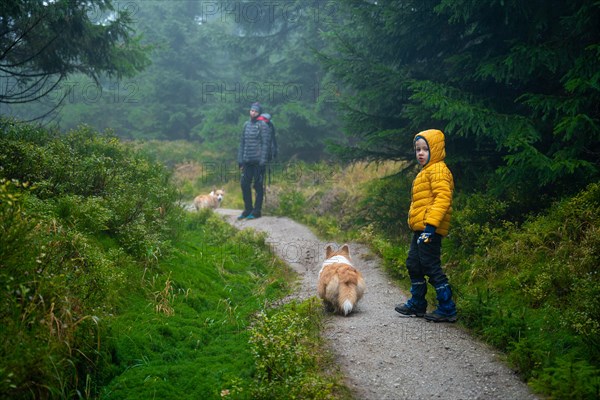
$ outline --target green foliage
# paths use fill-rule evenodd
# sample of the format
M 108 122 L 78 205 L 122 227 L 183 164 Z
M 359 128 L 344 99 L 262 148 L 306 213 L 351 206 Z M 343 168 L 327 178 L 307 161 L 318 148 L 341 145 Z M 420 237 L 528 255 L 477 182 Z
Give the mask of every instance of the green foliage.
M 125 76 L 129 77 L 144 69 L 149 63 L 147 49 L 140 44 L 139 37 L 135 37 L 132 30 L 133 22 L 132 11 L 126 7 L 115 7 L 110 0 L 74 1 L 56 1 L 52 2 L 8 0 L 0 11 L 0 21 L 2 21 L 2 33 L 0 37 L 0 60 L 2 64 L 2 77 L 7 83 L 0 92 L 0 104 L 19 104 L 49 97 L 50 93 L 58 93 L 54 98 L 52 107 L 56 107 L 69 95 L 68 91 L 62 93 L 58 90 L 63 79 L 75 73 L 85 74 L 97 82 L 101 75 L 120 78 Z M 34 115 L 39 118 L 45 115 Z
M 115 239 L 132 255 L 143 258 L 161 251 L 168 245 L 167 238 L 172 233 L 169 219 L 176 217 L 175 190 L 169 184 L 169 175 L 165 169 L 141 157 L 136 157 L 110 133 L 99 134 L 85 127 L 62 136 L 50 131 L 36 130 L 29 126 L 17 125 L 5 120 L 2 124 L 2 131 L 0 156 L 3 176 L 34 184 L 36 197 L 47 201 L 65 221 L 85 231 L 103 232 Z M 82 209 L 72 209 L 76 205 Z
M 109 373 L 99 372 L 108 355 L 105 345 L 107 321 L 117 311 L 122 295 L 136 285 L 144 269 L 155 266 L 162 256 L 168 254 L 169 242 L 177 237 L 174 229 L 181 216 L 181 210 L 174 205 L 174 190 L 167 184 L 169 176 L 163 168 L 135 155 L 111 135 L 100 135 L 84 127 L 63 136 L 32 126 L 1 120 L 0 127 L 0 291 L 2 336 L 0 376 L 1 397 L 22 398 L 73 397 L 77 395 L 91 397 Z
M 7 259 L 10 254 L 15 254 L 17 249 L 21 246 L 24 240 L 33 227 L 32 223 L 23 211 L 23 203 L 28 185 L 27 183 L 23 184 L 16 180 L 9 181 L 4 177 L 0 181 L 0 202 L 1 220 L 0 218 L 3 245 L 0 249 L 0 259 Z
M 400 173 L 375 180 L 367 184 L 363 190 L 364 196 L 360 199 L 357 212 L 360 217 L 353 223 L 361 225 L 369 225 L 371 229 L 376 231 L 383 236 L 391 238 L 396 238 L 400 236 L 407 238 L 409 234 L 408 226 L 406 222 L 411 199 L 412 180 L 414 179 L 414 173 Z
M 305 209 L 306 201 L 303 194 L 299 191 L 295 190 L 290 190 L 292 191 L 287 191 L 279 196 L 279 208 L 282 214 L 290 217 L 291 218 L 301 218 L 302 215 Z
M 255 384 L 255 368 L 249 340 L 252 321 L 257 312 L 289 292 L 288 281 L 292 281 L 293 273 L 274 257 L 265 241 L 265 236 L 250 230 L 237 231 L 211 211 L 187 214 L 182 227 L 183 232 L 171 255 L 162 260 L 157 268 L 143 274 L 141 287 L 128 294 L 120 308 L 120 313 L 111 320 L 110 342 L 111 356 L 109 368 L 113 370 L 112 379 L 102 389 L 100 397 L 113 399 L 161 397 L 165 399 L 186 398 L 216 399 L 229 396 L 233 398 L 252 398 L 247 391 Z
M 159 141 L 161 140 L 139 140 L 130 142 L 131 147 L 153 161 L 158 162 L 170 168 L 173 168 L 181 164 L 192 161 L 212 163 L 218 163 L 220 155 L 209 151 L 203 146 L 199 144 L 181 140 Z
M 69 226 L 58 219 L 39 215 L 27 205 L 33 198 L 30 190 L 23 191 L 18 184 L 7 184 L 5 180 L 0 190 L 0 237 L 0 279 L 2 290 L 2 344 L 0 351 L 2 357 L 0 393 L 11 398 L 45 397 L 49 394 L 58 397 L 71 397 L 75 390 L 89 390 L 83 387 L 92 376 L 95 365 L 104 350 L 100 346 L 103 337 L 101 321 L 113 310 L 113 306 L 133 261 L 117 248 L 107 249 L 97 246 L 93 238 Z
M 376 254 L 380 256 L 388 272 L 395 278 L 402 279 L 408 276 L 405 266 L 405 261 L 408 250 L 408 241 L 401 242 L 396 236 L 391 238 L 374 229 L 372 225 L 360 228 L 360 234 L 359 238 L 370 246 Z
M 466 196 L 457 196 L 453 202 L 452 228 L 450 245 L 458 252 L 460 251 L 464 256 L 469 256 L 476 252 L 485 253 L 488 247 L 498 240 L 511 225 L 507 220 L 507 211 L 508 207 L 506 203 L 489 194 L 473 193 Z
M 541 378 L 532 380 L 532 387 L 542 393 L 552 394 L 552 398 L 559 399 L 592 399 L 597 398 L 600 393 L 600 369 L 589 365 L 588 363 L 581 361 L 574 362 L 567 359 L 558 359 L 555 367 L 546 368 L 544 375 Z
M 251 389 L 251 396 L 255 399 L 296 398 L 333 399 L 348 398 L 349 394 L 342 391 L 334 376 L 320 376 L 319 369 L 326 362 L 332 362 L 322 355 L 314 357 L 321 352 L 319 333 L 320 335 L 322 307 L 319 300 L 314 297 L 301 303 L 290 303 L 281 309 L 264 311 L 260 313 L 250 331 L 250 342 L 255 363 L 257 383 Z
M 502 205 L 476 198 L 466 204 L 457 219 L 459 234 L 449 238 L 450 259 L 463 256 L 451 272 L 451 280 L 460 290 L 459 306 L 463 323 L 491 343 L 507 352 L 509 360 L 535 389 L 554 398 L 571 398 L 570 392 L 581 398 L 595 398 L 598 392 L 597 376 L 600 359 L 599 347 L 600 327 L 599 301 L 600 283 L 597 267 L 600 256 L 600 243 L 598 239 L 600 196 L 600 186 L 596 182 L 576 196 L 557 203 L 543 215 L 532 217 L 520 226 L 502 224 L 501 220 L 480 225 L 478 229 L 472 229 L 472 222 L 485 222 L 484 214 L 501 215 L 503 209 Z M 468 235 L 475 249 L 465 252 L 463 241 Z

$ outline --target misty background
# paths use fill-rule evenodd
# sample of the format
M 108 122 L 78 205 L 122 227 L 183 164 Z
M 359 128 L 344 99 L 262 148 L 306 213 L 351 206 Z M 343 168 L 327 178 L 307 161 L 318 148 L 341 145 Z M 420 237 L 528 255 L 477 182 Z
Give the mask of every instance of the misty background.
M 306 160 L 318 160 L 324 156 L 324 140 L 342 137 L 335 111 L 336 85 L 327 78 L 313 53 L 324 48 L 325 42 L 319 33 L 329 29 L 330 22 L 340 11 L 335 2 L 287 2 L 150 1 L 121 1 L 114 4 L 115 12 L 127 10 L 133 19 L 132 27 L 142 38 L 142 43 L 151 48 L 151 65 L 135 77 L 121 80 L 105 78 L 98 83 L 86 76 L 75 75 L 62 82 L 56 90 L 38 102 L 11 106 L 11 114 L 22 119 L 34 119 L 52 110 L 63 96 L 64 100 L 60 107 L 43 118 L 43 122 L 67 131 L 84 123 L 100 130 L 111 129 L 121 138 L 132 139 L 188 140 L 209 150 L 235 158 L 235 150 L 243 121 L 247 119 L 249 105 L 257 100 L 272 117 L 277 130 L 282 158 L 296 157 Z M 99 21 L 110 18 L 110 14 L 100 12 L 90 18 Z

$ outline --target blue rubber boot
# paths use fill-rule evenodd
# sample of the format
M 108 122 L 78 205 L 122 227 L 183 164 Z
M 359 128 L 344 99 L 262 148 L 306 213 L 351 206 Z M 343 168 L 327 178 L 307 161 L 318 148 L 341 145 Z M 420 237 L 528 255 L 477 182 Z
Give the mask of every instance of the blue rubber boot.
M 411 279 L 411 287 L 410 291 L 412 296 L 405 304 L 400 304 L 395 306 L 395 311 L 401 314 L 410 316 L 414 315 L 418 317 L 422 317 L 425 315 L 427 307 L 427 302 L 425 298 L 427 291 L 427 284 L 425 280 Z
M 437 309 L 430 313 L 425 314 L 424 316 L 426 320 L 436 322 L 455 322 L 457 319 L 457 313 L 455 304 L 452 298 L 452 292 L 449 284 L 446 283 L 435 288 L 437 295 L 438 305 Z

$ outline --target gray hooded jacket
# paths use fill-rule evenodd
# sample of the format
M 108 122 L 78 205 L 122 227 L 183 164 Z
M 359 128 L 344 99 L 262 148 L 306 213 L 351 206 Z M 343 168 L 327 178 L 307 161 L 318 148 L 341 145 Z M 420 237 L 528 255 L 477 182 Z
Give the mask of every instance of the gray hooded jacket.
M 238 151 L 238 164 L 255 163 L 261 165 L 266 165 L 268 155 L 269 139 L 269 130 L 268 126 L 264 121 L 256 120 L 249 120 L 244 124 Z

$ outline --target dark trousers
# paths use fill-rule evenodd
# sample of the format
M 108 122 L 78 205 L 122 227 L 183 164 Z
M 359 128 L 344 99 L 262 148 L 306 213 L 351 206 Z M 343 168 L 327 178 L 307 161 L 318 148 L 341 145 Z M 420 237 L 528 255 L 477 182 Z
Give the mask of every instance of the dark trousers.
M 247 214 L 251 213 L 260 215 L 262 208 L 264 193 L 264 183 L 265 167 L 254 163 L 248 163 L 243 165 L 241 180 L 241 186 L 244 205 L 244 213 Z M 252 182 L 256 195 L 254 206 L 252 200 Z
M 441 244 L 442 236 L 438 234 L 434 234 L 431 238 L 429 243 L 417 244 L 417 240 L 422 232 L 418 231 L 413 233 L 406 264 L 411 281 L 423 281 L 426 275 L 429 279 L 429 283 L 436 288 L 449 282 L 447 277 L 442 270 L 441 263 Z

